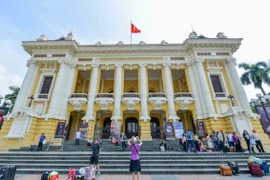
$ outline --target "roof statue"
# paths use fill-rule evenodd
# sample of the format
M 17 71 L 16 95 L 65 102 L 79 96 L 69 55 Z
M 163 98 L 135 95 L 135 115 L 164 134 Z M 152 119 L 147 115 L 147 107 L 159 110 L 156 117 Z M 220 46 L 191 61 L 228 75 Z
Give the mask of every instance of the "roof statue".
M 201 35 L 197 37 L 203 39 L 208 38 L 206 37 L 205 36 L 201 34 Z
M 189 38 L 198 38 L 198 36 L 196 32 L 194 31 L 193 31 L 189 34 Z
M 223 32 L 217 32 L 219 33 L 215 36 L 219 39 L 226 39 L 228 37 L 226 36 L 225 36 Z
M 162 40 L 160 44 L 163 45 L 167 45 L 169 43 L 167 42 L 163 40 Z
M 144 41 L 140 41 L 139 44 L 140 45 L 145 45 L 146 43 Z
M 123 45 L 125 44 L 121 41 L 120 41 L 116 44 L 119 45 Z
M 36 40 L 39 41 L 47 41 L 49 39 L 45 36 L 47 35 L 40 35 L 40 37 Z
M 98 41 L 95 45 L 97 46 L 101 46 L 102 45 L 100 41 Z
M 75 40 L 75 39 L 72 32 L 71 32 L 67 35 L 66 40 Z

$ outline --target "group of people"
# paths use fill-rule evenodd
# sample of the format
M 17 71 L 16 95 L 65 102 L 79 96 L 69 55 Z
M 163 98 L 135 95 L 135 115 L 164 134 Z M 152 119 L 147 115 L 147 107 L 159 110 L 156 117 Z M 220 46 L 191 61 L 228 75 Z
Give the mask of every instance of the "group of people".
M 116 145 L 120 145 L 122 146 L 122 150 L 125 151 L 126 147 L 127 137 L 125 133 L 124 132 L 120 132 L 120 136 L 116 135 L 110 137 L 111 143 Z
M 219 130 L 221 131 L 215 131 L 213 130 L 211 135 L 206 134 L 206 144 L 202 144 L 204 143 L 199 139 L 197 135 L 193 133 L 189 130 L 188 129 L 186 133 L 183 133 L 182 137 L 180 140 L 180 144 L 184 145 L 183 146 L 184 151 L 189 152 L 192 148 L 195 153 L 210 150 L 220 152 L 220 151 L 227 152 L 243 152 L 245 151 L 243 147 L 242 146 L 241 141 L 239 137 L 236 132 L 231 133 L 229 132 L 224 133 L 222 129 Z M 255 128 L 254 130 L 253 128 L 252 133 L 248 133 L 245 129 L 242 136 L 245 139 L 247 146 L 248 151 L 251 152 L 255 153 L 254 146 L 256 146 L 259 152 L 265 152 L 263 148 L 259 134 L 258 133 L 257 134 Z

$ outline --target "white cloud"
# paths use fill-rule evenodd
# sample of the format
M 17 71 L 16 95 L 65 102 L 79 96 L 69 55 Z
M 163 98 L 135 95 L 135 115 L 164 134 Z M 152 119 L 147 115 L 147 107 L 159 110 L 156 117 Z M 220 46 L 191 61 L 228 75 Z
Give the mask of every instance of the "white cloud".
M 8 88 L 10 86 L 16 86 L 20 87 L 22 83 L 23 80 L 22 79 L 18 74 L 14 73 L 10 73 L 3 64 L 0 64 L 0 95 L 5 95 L 11 92 L 10 91 Z

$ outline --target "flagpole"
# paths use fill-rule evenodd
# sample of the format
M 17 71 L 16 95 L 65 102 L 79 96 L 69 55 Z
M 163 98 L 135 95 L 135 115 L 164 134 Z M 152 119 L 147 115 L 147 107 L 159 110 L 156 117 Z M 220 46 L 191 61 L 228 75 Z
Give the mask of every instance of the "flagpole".
M 130 44 L 132 44 L 132 29 L 130 29 L 130 40 Z M 132 21 L 130 21 L 130 28 L 131 28 Z

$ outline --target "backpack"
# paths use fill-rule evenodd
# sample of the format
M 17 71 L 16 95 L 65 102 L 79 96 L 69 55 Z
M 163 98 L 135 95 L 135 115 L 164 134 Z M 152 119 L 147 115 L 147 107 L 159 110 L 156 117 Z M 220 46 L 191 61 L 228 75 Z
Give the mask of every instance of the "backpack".
M 187 132 L 186 134 L 188 139 L 192 139 L 192 133 L 191 132 Z
M 122 137 L 123 140 L 127 140 L 127 136 L 124 134 Z

